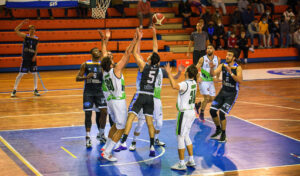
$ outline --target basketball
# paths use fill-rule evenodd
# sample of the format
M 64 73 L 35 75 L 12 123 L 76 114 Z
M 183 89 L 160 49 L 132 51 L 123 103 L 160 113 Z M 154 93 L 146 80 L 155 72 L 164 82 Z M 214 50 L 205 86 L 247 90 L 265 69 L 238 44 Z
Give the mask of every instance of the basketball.
M 163 14 L 159 13 L 155 13 L 152 18 L 153 22 L 153 24 L 160 26 L 164 24 L 165 22 L 165 16 Z

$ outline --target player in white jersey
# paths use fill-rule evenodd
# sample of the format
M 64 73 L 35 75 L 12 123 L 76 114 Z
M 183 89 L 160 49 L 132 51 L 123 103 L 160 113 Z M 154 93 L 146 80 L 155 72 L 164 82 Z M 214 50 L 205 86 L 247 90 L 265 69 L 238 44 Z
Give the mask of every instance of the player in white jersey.
M 104 71 L 103 78 L 105 85 L 109 92 L 107 100 L 109 102 L 110 110 L 111 111 L 114 123 L 109 132 L 106 148 L 101 155 L 103 158 L 109 161 L 117 161 L 117 159 L 112 156 L 112 150 L 117 142 L 119 141 L 124 131 L 125 126 L 127 119 L 127 107 L 126 102 L 125 85 L 124 78 L 122 72 L 129 60 L 129 57 L 137 40 L 137 36 L 136 34 L 131 44 L 127 48 L 121 60 L 115 65 L 111 57 L 104 57 L 101 63 L 101 67 L 102 67 Z
M 177 123 L 176 133 L 178 142 L 178 152 L 180 161 L 171 167 L 171 169 L 180 170 L 186 170 L 188 166 L 194 167 L 195 163 L 193 157 L 193 147 L 192 142 L 189 136 L 190 130 L 193 123 L 196 117 L 194 109 L 195 107 L 195 100 L 197 88 L 197 84 L 196 79 L 197 81 L 198 70 L 194 64 L 193 64 L 186 68 L 185 77 L 185 81 L 181 82 L 182 83 L 177 84 L 171 75 L 172 69 L 168 63 L 166 66 L 166 70 L 169 76 L 169 78 L 172 88 L 179 90 L 177 102 L 176 106 L 178 110 Z M 189 160 L 185 163 L 184 159 L 185 147 L 187 148 L 189 156 Z
M 200 58 L 196 66 L 198 70 L 201 68 L 201 81 L 199 84 L 199 89 L 204 98 L 202 102 L 196 103 L 196 109 L 200 119 L 204 122 L 204 111 L 207 105 L 207 103 L 212 102 L 216 94 L 213 77 L 210 74 L 210 65 L 208 65 L 212 62 L 215 66 L 215 70 L 217 68 L 221 61 L 220 57 L 214 55 L 215 48 L 210 43 L 207 47 L 206 52 L 208 54 Z M 200 109 L 200 115 L 199 112 L 199 107 Z M 219 75 L 217 75 L 218 79 Z

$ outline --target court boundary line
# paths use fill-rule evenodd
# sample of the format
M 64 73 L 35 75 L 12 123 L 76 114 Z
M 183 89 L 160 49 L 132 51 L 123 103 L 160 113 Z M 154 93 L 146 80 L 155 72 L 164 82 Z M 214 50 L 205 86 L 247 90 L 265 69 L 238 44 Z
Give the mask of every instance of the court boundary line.
M 0 140 L 14 155 L 25 165 L 36 175 L 38 176 L 42 176 L 42 174 L 27 160 L 13 147 L 1 136 L 0 135 Z
M 78 158 L 72 153 L 64 147 L 62 145 L 61 148 L 63 150 L 71 156 L 76 159 Z
M 242 101 L 238 101 L 238 99 L 236 102 L 244 103 L 249 104 L 259 105 L 264 106 L 275 107 L 280 108 L 293 110 L 300 111 L 300 109 L 294 108 L 283 106 L 273 105 L 269 104 L 265 104 L 253 102 Z

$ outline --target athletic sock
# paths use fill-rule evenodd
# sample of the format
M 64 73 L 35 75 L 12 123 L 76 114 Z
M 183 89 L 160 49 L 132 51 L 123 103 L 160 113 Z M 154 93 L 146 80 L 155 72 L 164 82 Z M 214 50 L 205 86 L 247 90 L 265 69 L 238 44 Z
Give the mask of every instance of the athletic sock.
M 38 76 L 36 71 L 34 74 L 33 72 L 34 78 L 34 90 L 37 90 Z
M 180 160 L 179 162 L 181 165 L 185 165 L 185 164 L 184 160 Z
M 90 132 L 86 132 L 86 136 L 89 137 L 90 137 Z
M 122 145 L 127 139 L 128 135 L 124 134 L 121 141 Z
M 155 138 L 155 140 L 158 139 L 159 134 L 155 134 L 154 140 Z
M 107 154 L 111 154 L 112 150 L 114 147 L 116 143 L 116 141 L 115 143 L 112 139 L 111 141 L 107 146 L 105 150 L 105 151 Z
M 189 156 L 189 161 L 193 161 L 194 160 L 193 156 Z
M 100 127 L 99 131 L 100 135 L 101 138 L 101 135 L 105 134 L 104 133 L 104 129 L 101 129 Z
M 154 146 L 154 138 L 150 138 L 150 147 L 153 146 Z
M 133 137 L 133 141 L 131 142 L 136 142 L 137 136 L 135 134 Z

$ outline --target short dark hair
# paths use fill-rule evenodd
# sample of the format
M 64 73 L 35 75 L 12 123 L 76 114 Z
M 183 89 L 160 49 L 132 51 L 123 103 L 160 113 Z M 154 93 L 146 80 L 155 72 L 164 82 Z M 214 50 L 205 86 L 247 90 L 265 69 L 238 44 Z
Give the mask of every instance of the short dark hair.
M 110 57 L 107 56 L 103 58 L 100 65 L 101 65 L 101 66 L 105 72 L 109 72 L 110 71 L 112 62 Z
M 155 65 L 159 63 L 160 61 L 160 56 L 157 54 L 159 53 L 153 52 L 150 58 L 151 62 L 151 65 Z
M 211 44 L 206 45 L 208 46 L 206 47 L 211 46 L 215 49 L 214 45 L 210 43 Z
M 238 58 L 237 53 L 238 52 L 234 49 L 230 49 L 227 51 L 233 53 L 233 57 Z
M 95 49 L 99 49 L 96 47 L 95 47 L 90 50 L 90 54 L 92 54 L 92 53 Z
M 188 73 L 188 77 L 191 78 L 193 78 L 196 82 L 197 80 L 197 78 L 198 70 L 195 65 L 196 64 L 193 64 L 189 66 L 186 71 Z

